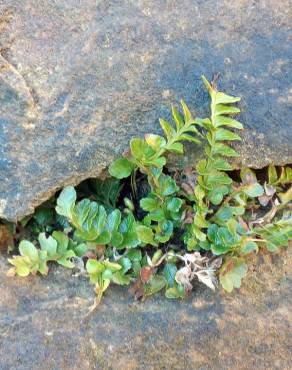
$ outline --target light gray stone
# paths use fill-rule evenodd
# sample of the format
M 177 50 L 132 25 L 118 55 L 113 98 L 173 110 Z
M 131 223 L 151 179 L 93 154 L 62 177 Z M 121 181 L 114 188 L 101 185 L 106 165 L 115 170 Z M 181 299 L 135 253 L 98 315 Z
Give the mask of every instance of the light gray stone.
M 89 177 L 94 177 L 126 148 L 131 137 L 159 130 L 158 116 L 169 117 L 169 104 L 183 98 L 201 114 L 206 114 L 208 101 L 200 80 L 201 73 L 210 78 L 214 72 L 221 72 L 223 89 L 242 98 L 242 121 L 245 125 L 244 139 L 239 149 L 241 155 L 237 164 L 261 168 L 270 163 L 281 164 L 292 163 L 291 84 L 291 50 L 289 42 L 289 31 L 291 24 L 290 1 L 262 0 L 257 1 L 175 0 L 103 0 L 54 0 L 1 0 L 0 6 L 0 217 L 15 221 L 32 212 L 36 206 L 67 184 L 76 184 Z M 193 158 L 195 150 L 188 153 L 188 157 Z
M 290 249 L 281 256 L 274 256 L 272 260 L 267 256 L 254 260 L 247 277 L 244 281 L 240 291 L 228 294 L 219 289 L 214 293 L 206 288 L 197 286 L 191 297 L 183 301 L 166 300 L 161 294 L 142 303 L 135 302 L 125 288 L 111 287 L 105 294 L 101 303 L 91 315 L 86 317 L 94 296 L 93 288 L 85 277 L 73 277 L 71 271 L 60 267 L 52 268 L 46 279 L 39 276 L 27 278 L 7 277 L 6 272 L 9 267 L 4 259 L 0 257 L 0 370 L 92 370 L 101 369 L 142 370 L 159 369 L 190 370 L 197 369 L 212 370 L 235 369 L 282 370 L 291 368 L 291 267 L 292 258 Z

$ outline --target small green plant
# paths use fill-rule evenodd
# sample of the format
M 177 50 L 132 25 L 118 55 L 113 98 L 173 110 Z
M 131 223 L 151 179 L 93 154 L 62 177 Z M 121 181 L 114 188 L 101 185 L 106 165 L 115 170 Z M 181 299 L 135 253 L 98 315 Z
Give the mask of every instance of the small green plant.
M 165 134 L 165 138 L 159 135 L 151 134 L 145 135 L 145 139 L 137 138 L 133 138 L 130 142 L 130 153 L 128 157 L 119 158 L 110 165 L 109 172 L 113 177 L 120 179 L 125 178 L 129 176 L 138 169 L 147 175 L 149 183 L 153 191 L 160 186 L 157 181 L 159 170 L 165 166 L 166 162 L 166 156 L 167 152 L 171 152 L 183 154 L 183 146 L 182 141 L 189 141 L 197 143 L 201 143 L 197 136 L 201 136 L 196 126 L 196 120 L 194 120 L 185 102 L 182 99 L 181 103 L 183 111 L 183 117 L 173 105 L 172 110 L 172 115 L 175 122 L 175 128 L 167 121 L 163 119 L 160 119 L 160 124 Z
M 88 259 L 86 266 L 86 269 L 89 275 L 90 280 L 95 286 L 95 290 L 97 297 L 95 304 L 99 303 L 105 290 L 107 289 L 111 281 L 119 285 L 127 285 L 130 283 L 131 279 L 129 275 L 126 275 L 126 273 L 130 267 L 124 263 L 125 264 L 114 263 L 116 262 L 110 262 L 108 259 L 103 261 L 98 261 L 95 259 Z
M 68 221 L 73 227 L 75 231 L 74 234 L 75 239 L 87 242 L 92 242 L 99 245 L 110 245 L 115 248 L 120 249 L 127 247 L 135 247 L 140 243 L 135 229 L 136 222 L 132 214 L 127 215 L 123 220 L 119 209 L 115 209 L 109 213 L 105 210 L 104 206 L 88 199 L 84 199 L 76 204 L 76 192 L 74 188 L 70 186 L 63 190 L 57 200 L 56 212 L 61 216 L 66 217 Z
M 205 129 L 207 142 L 205 147 L 206 159 L 199 161 L 196 167 L 198 176 L 196 185 L 190 198 L 194 201 L 194 208 L 195 216 L 185 238 L 189 251 L 201 247 L 205 248 L 211 245 L 207 241 L 206 229 L 210 235 L 208 228 L 212 226 L 211 220 L 208 220 L 208 216 L 215 213 L 210 205 L 218 206 L 222 204 L 223 198 L 232 191 L 232 180 L 226 172 L 231 170 L 232 168 L 225 158 L 238 156 L 237 152 L 228 145 L 225 144 L 224 141 L 240 140 L 240 137 L 229 128 L 242 129 L 242 124 L 229 116 L 239 113 L 239 109 L 235 107 L 231 106 L 231 104 L 239 101 L 239 98 L 230 96 L 216 90 L 216 86 L 212 86 L 204 77 L 203 79 L 204 83 L 209 93 L 211 100 L 211 114 L 210 118 L 198 120 L 199 124 Z M 225 213 L 226 207 L 224 203 L 217 211 L 217 220 Z M 220 229 L 221 234 L 224 229 Z
M 248 268 L 248 256 L 263 249 L 273 252 L 284 246 L 292 239 L 292 215 L 291 211 L 292 189 L 292 171 L 290 167 L 277 168 L 272 165 L 268 168 L 266 180 L 258 180 L 256 172 L 244 167 L 237 178 L 229 175 L 232 168 L 227 158 L 239 156 L 231 142 L 241 141 L 238 131 L 243 129 L 242 124 L 233 117 L 241 111 L 234 105 L 241 99 L 218 91 L 216 79 L 211 84 L 203 77 L 204 84 L 210 96 L 210 116 L 206 118 L 194 118 L 185 102 L 181 101 L 182 114 L 173 105 L 172 110 L 173 124 L 161 118 L 160 123 L 164 136 L 149 134 L 142 138 L 133 138 L 130 142 L 130 151 L 109 166 L 110 177 L 104 180 L 90 180 L 90 197 L 78 201 L 75 189 L 71 186 L 64 188 L 57 199 L 54 213 L 50 204 L 40 208 L 32 218 L 24 222 L 32 222 L 34 233 L 41 231 L 38 238 L 38 247 L 26 240 L 20 241 L 19 254 L 8 261 L 14 266 L 12 273 L 25 276 L 39 272 L 44 275 L 48 272 L 48 262 L 54 261 L 68 268 L 77 268 L 88 275 L 95 287 L 96 297 L 94 308 L 100 301 L 103 294 L 110 284 L 129 285 L 132 281 L 135 298 L 143 299 L 164 289 L 166 298 L 184 298 L 191 290 L 196 279 L 214 290 L 219 282 L 226 291 L 230 292 L 235 288 L 239 288 Z M 166 168 L 169 153 L 183 154 L 185 140 L 204 146 L 205 158 L 199 161 L 195 168 L 188 168 L 172 177 Z M 138 197 L 137 180 L 147 181 L 148 193 Z M 132 190 L 121 199 L 121 194 L 127 181 Z
M 40 233 L 38 239 L 40 248 L 36 248 L 34 244 L 26 240 L 21 241 L 19 246 L 20 256 L 14 256 L 8 261 L 15 267 L 9 272 L 12 274 L 16 273 L 20 276 L 27 276 L 30 274 L 35 274 L 39 272 L 43 275 L 47 275 L 48 271 L 47 262 L 54 261 L 63 266 L 68 268 L 72 268 L 75 266 L 71 259 L 76 256 L 74 249 L 71 249 L 73 245 L 69 243 L 69 238 L 63 233 L 58 231 L 54 231 L 52 236 L 46 237 L 45 233 Z

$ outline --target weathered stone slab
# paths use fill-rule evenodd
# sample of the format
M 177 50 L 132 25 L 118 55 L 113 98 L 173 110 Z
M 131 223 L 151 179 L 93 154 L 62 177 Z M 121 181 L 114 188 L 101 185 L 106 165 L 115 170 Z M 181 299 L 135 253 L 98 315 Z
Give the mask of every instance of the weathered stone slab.
M 183 98 L 193 106 L 201 106 L 197 113 L 207 112 L 207 96 L 203 90 L 199 75 L 204 74 L 209 78 L 218 70 L 222 75 L 222 88 L 242 97 L 242 120 L 246 125 L 239 164 L 260 167 L 270 163 L 281 164 L 292 162 L 291 85 L 289 30 L 291 23 L 290 1 L 271 0 L 249 1 L 184 0 L 180 1 L 148 0 L 123 1 L 69 0 L 46 1 L 42 0 L 5 0 L 0 3 L 0 217 L 16 220 L 29 213 L 58 189 L 69 183 L 75 184 L 88 177 L 95 176 L 126 148 L 131 137 L 158 130 L 158 116 L 168 116 L 170 103 Z
M 197 369 L 211 370 L 232 369 L 287 370 L 291 368 L 291 326 L 292 322 L 291 307 L 291 253 L 289 249 L 282 257 L 273 257 L 272 262 L 267 255 L 264 263 L 260 259 L 256 264 L 254 273 L 250 271 L 240 291 L 229 294 L 219 291 L 215 293 L 204 288 L 197 289 L 190 298 L 184 301 L 167 300 L 159 295 L 142 303 L 134 302 L 126 288 L 118 289 L 112 288 L 106 294 L 101 304 L 91 316 L 85 317 L 93 299 L 93 289 L 84 277 L 72 277 L 71 272 L 60 267 L 54 268 L 46 279 L 39 276 L 28 278 L 9 278 L 4 275 L 8 267 L 4 259 L 0 257 L 0 370 L 58 370 L 133 369 L 137 370 L 158 369 L 190 370 Z

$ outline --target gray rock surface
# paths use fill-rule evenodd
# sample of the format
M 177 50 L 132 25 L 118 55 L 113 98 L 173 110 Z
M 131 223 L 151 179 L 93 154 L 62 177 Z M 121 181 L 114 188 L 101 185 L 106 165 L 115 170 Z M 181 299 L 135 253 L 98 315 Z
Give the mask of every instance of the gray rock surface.
M 76 184 L 86 178 L 95 176 L 126 148 L 131 137 L 158 130 L 158 116 L 168 116 L 170 103 L 183 98 L 201 114 L 206 113 L 208 101 L 200 80 L 201 73 L 210 78 L 214 72 L 222 72 L 222 89 L 242 97 L 242 120 L 246 127 L 240 153 L 239 165 L 262 167 L 269 163 L 282 164 L 292 162 L 291 87 L 291 49 L 289 43 L 289 30 L 292 20 L 289 0 L 229 1 L 201 0 L 103 0 L 54 0 L 1 0 L 0 8 L 0 217 L 16 220 L 31 212 L 58 189 L 68 184 Z
M 53 269 L 45 279 L 38 276 L 25 279 L 6 277 L 7 263 L 0 256 L 0 370 L 79 370 L 112 369 L 159 370 L 163 369 L 184 370 L 202 369 L 207 370 L 223 370 L 228 369 L 239 370 L 286 370 L 291 369 L 291 327 L 292 323 L 291 306 L 291 284 L 292 280 L 291 269 L 292 258 L 291 249 L 279 257 L 262 256 L 251 265 L 249 276 L 245 279 L 241 290 L 228 295 L 221 291 L 214 292 L 199 287 L 188 300 L 182 301 L 170 301 L 159 295 L 142 303 L 134 302 L 126 289 L 111 289 L 107 292 L 101 304 L 91 316 L 85 317 L 93 298 L 93 290 L 85 277 L 71 277 L 71 271 L 60 268 Z

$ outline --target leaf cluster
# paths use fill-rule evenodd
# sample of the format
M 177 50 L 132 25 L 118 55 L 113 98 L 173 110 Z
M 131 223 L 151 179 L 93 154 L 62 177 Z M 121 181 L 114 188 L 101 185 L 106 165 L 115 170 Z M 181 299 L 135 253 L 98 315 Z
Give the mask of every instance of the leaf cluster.
M 24 239 L 19 246 L 20 255 L 8 260 L 14 267 L 12 272 L 22 276 L 35 273 L 48 274 L 48 262 L 52 261 L 69 268 L 76 267 L 75 258 L 85 264 L 85 270 L 95 288 L 97 305 L 109 284 L 127 285 L 134 281 L 133 291 L 136 298 L 141 299 L 165 289 L 166 298 L 184 298 L 193 287 L 193 281 L 197 280 L 214 290 L 219 282 L 226 291 L 230 292 L 235 288 L 239 288 L 248 268 L 247 257 L 263 248 L 271 252 L 277 251 L 280 247 L 287 246 L 292 237 L 292 215 L 291 211 L 292 191 L 292 171 L 289 166 L 280 168 L 269 166 L 266 181 L 259 180 L 255 171 L 244 167 L 236 180 L 229 175 L 232 167 L 228 160 L 238 156 L 234 143 L 241 141 L 238 131 L 243 129 L 242 124 L 234 118 L 240 111 L 236 105 L 241 99 L 217 90 L 216 80 L 210 83 L 204 76 L 203 81 L 210 97 L 210 116 L 205 118 L 194 118 L 185 102 L 181 100 L 181 112 L 172 105 L 172 123 L 160 118 L 160 125 L 164 135 L 147 134 L 144 138 L 133 138 L 130 142 L 130 151 L 109 165 L 110 177 L 104 180 L 92 180 L 91 186 L 94 190 L 90 197 L 78 200 L 76 191 L 71 185 L 62 190 L 56 202 L 56 215 L 50 207 L 40 209 L 33 217 L 42 231 L 38 238 L 39 247 Z M 199 161 L 195 167 L 173 176 L 165 169 L 169 152 L 183 154 L 185 141 L 204 146 L 205 158 Z M 146 178 L 149 185 L 149 192 L 137 200 L 137 176 Z M 132 187 L 132 195 L 124 198 L 124 206 L 120 206 L 121 189 L 129 177 Z M 54 222 L 62 231 L 53 231 Z
M 72 244 L 66 234 L 55 230 L 52 235 L 47 237 L 45 233 L 40 233 L 38 240 L 40 248 L 37 248 L 34 244 L 27 240 L 20 241 L 19 249 L 20 255 L 7 260 L 15 267 L 9 272 L 12 274 L 16 274 L 23 277 L 39 272 L 43 275 L 47 275 L 48 271 L 48 262 L 53 261 L 57 262 L 58 264 L 68 268 L 73 268 L 74 266 L 71 260 L 72 258 L 77 256 L 78 252 L 78 247 L 77 252 L 73 249 L 77 246 Z
M 115 209 L 108 213 L 104 206 L 88 199 L 84 199 L 78 202 L 76 202 L 77 197 L 75 189 L 71 186 L 67 186 L 61 193 L 57 200 L 56 212 L 60 215 L 66 217 L 75 230 L 75 238 L 87 242 L 93 242 L 100 245 L 110 245 L 115 248 L 119 249 L 135 247 L 140 243 L 135 230 L 136 221 L 131 213 L 126 217 L 122 218 L 121 210 Z

